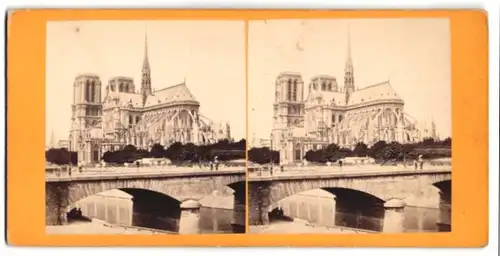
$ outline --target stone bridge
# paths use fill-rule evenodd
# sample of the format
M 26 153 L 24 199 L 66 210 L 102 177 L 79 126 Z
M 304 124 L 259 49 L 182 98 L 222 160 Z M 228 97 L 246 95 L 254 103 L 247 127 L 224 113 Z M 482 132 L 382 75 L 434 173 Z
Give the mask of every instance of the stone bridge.
M 234 190 L 234 211 L 233 222 L 237 229 L 244 229 L 245 219 L 246 172 L 244 168 L 236 168 L 225 170 L 209 171 L 191 168 L 182 169 L 173 167 L 169 170 L 165 168 L 150 170 L 145 169 L 137 170 L 131 168 L 126 171 L 112 171 L 108 169 L 96 170 L 86 170 L 82 173 L 76 173 L 72 175 L 46 176 L 46 225 L 63 225 L 67 224 L 66 214 L 72 204 L 86 197 L 102 192 L 114 189 L 119 189 L 133 196 L 134 204 L 152 204 L 153 200 L 157 204 L 171 204 L 166 208 L 178 208 L 178 212 L 172 214 L 179 218 L 184 215 L 184 208 L 190 212 L 199 212 L 199 206 L 196 202 L 220 188 L 228 186 Z M 193 209 L 193 205 L 198 205 L 198 209 Z M 181 233 L 182 228 L 178 227 Z
M 373 229 L 385 232 L 401 232 L 401 220 L 397 220 L 404 207 L 403 200 L 409 196 L 419 196 L 422 190 L 429 186 L 436 186 L 440 191 L 440 219 L 437 226 L 442 225 L 442 229 L 451 228 L 451 166 L 439 167 L 427 167 L 426 170 L 419 170 L 391 167 L 385 168 L 375 167 L 371 170 L 367 166 L 363 171 L 358 168 L 345 168 L 341 170 L 336 167 L 330 167 L 329 171 L 307 170 L 303 168 L 299 171 L 289 173 L 275 170 L 273 175 L 260 176 L 250 175 L 248 180 L 249 198 L 249 225 L 269 225 L 269 217 L 268 213 L 272 207 L 276 206 L 278 201 L 287 197 L 304 191 L 316 189 L 323 189 L 330 192 L 336 196 L 336 217 L 339 212 L 354 214 L 360 213 L 370 217 L 384 219 L 380 226 Z M 248 171 L 256 174 L 255 170 Z

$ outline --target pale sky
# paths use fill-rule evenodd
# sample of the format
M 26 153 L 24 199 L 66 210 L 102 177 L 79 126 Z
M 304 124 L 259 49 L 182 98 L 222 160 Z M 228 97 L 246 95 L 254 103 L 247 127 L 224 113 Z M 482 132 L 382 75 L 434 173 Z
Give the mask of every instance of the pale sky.
M 102 83 L 102 100 L 108 79 L 114 76 L 129 76 L 133 78 L 136 90 L 140 90 L 142 62 L 143 64 L 145 33 L 147 29 L 148 43 L 148 53 L 151 70 L 152 87 L 157 90 L 169 86 L 181 83 L 185 80 L 189 89 L 200 103 L 200 113 L 216 122 L 225 120 L 231 124 L 231 136 L 236 140 L 244 139 L 246 134 L 245 85 L 245 29 L 243 21 L 79 21 L 77 22 L 49 22 L 47 26 L 46 95 L 46 139 L 49 143 L 52 130 L 56 141 L 67 138 L 69 134 L 74 78 L 80 73 L 94 73 L 100 76 Z
M 435 120 L 437 131 L 441 138 L 451 136 L 451 102 L 450 35 L 448 19 L 331 19 L 327 20 L 283 20 L 249 21 L 249 69 L 248 73 L 249 127 L 249 141 L 255 133 L 256 138 L 270 138 L 272 126 L 272 106 L 274 99 L 275 81 L 278 74 L 284 71 L 300 72 L 304 81 L 304 100 L 307 96 L 310 78 L 315 75 L 324 74 L 336 76 L 339 86 L 343 88 L 344 68 L 347 52 L 348 31 L 350 31 L 352 59 L 354 68 L 355 86 L 361 88 L 388 80 L 405 102 L 405 112 L 419 120 Z

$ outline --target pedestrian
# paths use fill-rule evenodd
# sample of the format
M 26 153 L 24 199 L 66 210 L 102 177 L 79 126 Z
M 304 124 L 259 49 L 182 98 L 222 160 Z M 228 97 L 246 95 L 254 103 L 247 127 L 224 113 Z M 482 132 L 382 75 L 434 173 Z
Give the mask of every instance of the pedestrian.
M 83 164 L 81 160 L 78 165 L 79 172 L 82 173 L 83 169 Z
M 218 156 L 215 156 L 214 159 L 215 166 L 215 170 L 218 170 L 219 163 L 218 158 Z
M 284 216 L 284 212 L 281 206 L 280 208 L 279 206 L 278 210 L 278 214 L 281 218 L 282 217 Z
M 423 169 L 423 156 L 421 155 L 419 155 L 418 159 L 420 167 L 420 171 L 421 170 Z
M 338 161 L 339 163 L 340 168 L 342 168 L 343 164 L 343 161 L 341 159 Z

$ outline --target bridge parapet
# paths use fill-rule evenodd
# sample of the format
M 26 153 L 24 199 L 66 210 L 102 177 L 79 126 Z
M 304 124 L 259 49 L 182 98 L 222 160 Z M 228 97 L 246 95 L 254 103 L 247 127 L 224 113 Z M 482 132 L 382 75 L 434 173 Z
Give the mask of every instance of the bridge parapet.
M 246 169 L 239 167 L 241 168 L 228 168 L 216 171 L 195 169 L 136 169 L 132 168 L 122 169 L 115 169 L 111 170 L 107 169 L 85 169 L 81 172 L 73 171 L 71 175 L 66 171 L 55 172 L 47 173 L 46 178 L 46 182 L 82 181 L 86 180 L 90 181 L 122 179 L 136 179 L 141 178 L 143 179 L 177 177 L 199 177 L 214 176 L 237 175 L 246 175 Z
M 290 170 L 281 171 L 273 169 L 272 173 L 268 170 L 259 169 L 258 171 L 254 170 L 253 174 L 249 174 L 248 180 L 249 182 L 256 181 L 266 181 L 289 180 L 310 180 L 319 179 L 342 178 L 354 178 L 390 176 L 426 175 L 433 174 L 444 174 L 451 173 L 451 167 L 437 167 L 435 168 L 429 168 L 420 170 L 397 168 L 387 168 L 367 169 L 353 168 L 349 169 L 331 168 L 314 169 L 306 168 L 302 168 L 294 171 Z

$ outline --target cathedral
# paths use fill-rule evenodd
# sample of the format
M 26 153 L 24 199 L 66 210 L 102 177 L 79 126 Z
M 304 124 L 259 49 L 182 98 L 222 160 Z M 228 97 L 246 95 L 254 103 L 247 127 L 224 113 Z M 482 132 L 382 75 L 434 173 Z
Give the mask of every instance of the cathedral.
M 284 164 L 300 162 L 308 150 L 317 150 L 333 143 L 346 148 L 354 148 L 358 141 L 370 146 L 379 141 L 406 143 L 418 142 L 426 138 L 437 138 L 434 122 L 419 122 L 404 111 L 404 102 L 388 81 L 381 82 L 358 89 L 355 85 L 354 68 L 351 56 L 350 39 L 348 35 L 348 43 L 347 58 L 345 63 L 343 88 L 339 86 L 335 76 L 325 75 L 319 75 L 312 77 L 308 85 L 308 94 L 304 98 L 304 82 L 299 72 L 284 72 L 278 75 L 275 85 L 275 98 L 273 106 L 273 126 L 271 136 L 271 148 L 280 152 L 280 161 Z
M 70 150 L 78 152 L 78 160 L 87 163 L 99 162 L 103 153 L 107 151 L 119 150 L 126 145 L 132 145 L 142 149 L 148 149 L 157 142 L 166 148 L 174 142 L 191 143 L 198 145 L 211 144 L 225 139 L 230 140 L 230 128 L 227 122 L 215 123 L 200 113 L 200 104 L 188 88 L 185 82 L 158 90 L 153 90 L 151 78 L 151 71 L 148 56 L 147 34 L 145 40 L 144 58 L 142 64 L 140 92 L 136 90 L 133 78 L 120 76 L 110 78 L 102 95 L 102 83 L 99 76 L 94 74 L 82 74 L 77 76 L 74 81 L 71 127 L 68 141 Z

